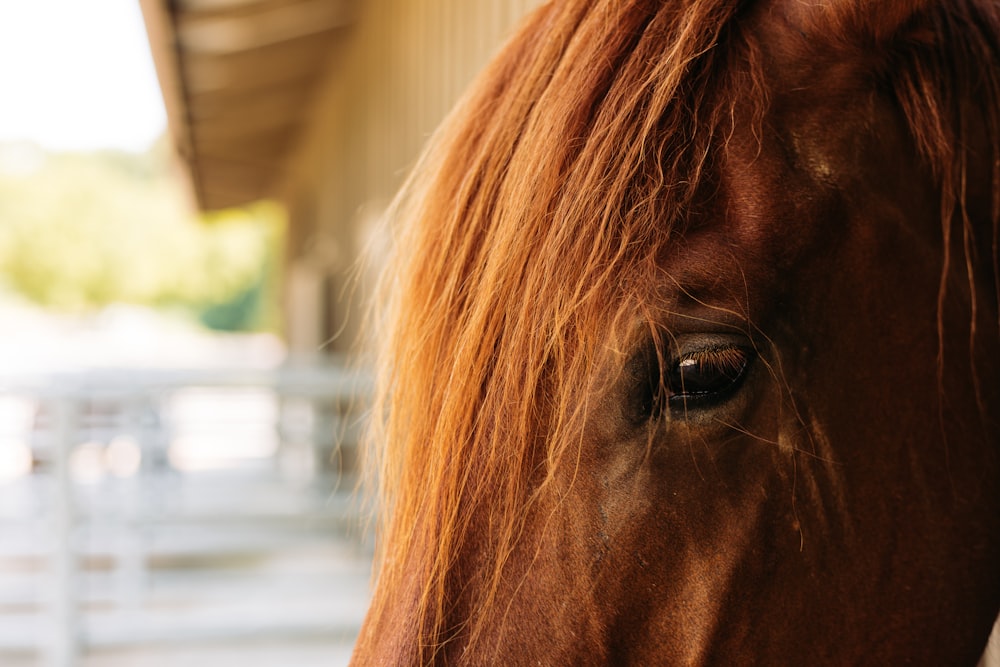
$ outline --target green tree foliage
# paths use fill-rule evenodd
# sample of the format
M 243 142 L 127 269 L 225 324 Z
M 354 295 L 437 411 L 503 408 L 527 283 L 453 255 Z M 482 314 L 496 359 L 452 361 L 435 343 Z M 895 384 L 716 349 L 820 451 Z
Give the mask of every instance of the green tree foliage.
M 283 227 L 282 213 L 276 205 L 265 204 L 204 216 L 196 215 L 184 192 L 175 168 L 159 149 L 140 156 L 116 153 L 49 155 L 35 154 L 27 168 L 3 159 L 5 147 L 0 147 L 0 282 L 43 305 L 62 310 L 83 311 L 118 302 L 187 309 L 209 325 L 234 331 L 275 327 L 274 285 Z

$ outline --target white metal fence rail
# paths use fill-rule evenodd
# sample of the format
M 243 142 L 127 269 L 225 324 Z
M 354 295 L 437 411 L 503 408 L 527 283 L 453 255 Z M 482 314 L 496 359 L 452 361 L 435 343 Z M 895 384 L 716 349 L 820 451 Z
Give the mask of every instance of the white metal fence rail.
M 355 494 L 358 434 L 365 416 L 367 380 L 337 367 L 313 367 L 262 371 L 112 371 L 0 379 L 0 651 L 34 652 L 50 667 L 73 667 L 85 648 L 148 641 L 178 641 L 265 632 L 354 632 L 367 600 L 366 544 L 363 539 L 364 505 Z M 334 582 L 321 566 L 328 590 L 312 591 L 307 573 L 255 594 L 251 588 L 265 578 L 265 564 L 296 550 L 298 554 L 319 550 L 325 557 L 339 548 L 355 566 Z M 244 568 L 243 581 L 215 594 L 215 613 L 200 611 L 188 599 L 182 605 L 162 591 L 187 590 L 187 599 L 201 595 L 229 575 L 232 563 Z M 308 592 L 322 592 L 321 600 L 296 612 L 248 613 L 243 602 L 257 594 L 265 609 Z

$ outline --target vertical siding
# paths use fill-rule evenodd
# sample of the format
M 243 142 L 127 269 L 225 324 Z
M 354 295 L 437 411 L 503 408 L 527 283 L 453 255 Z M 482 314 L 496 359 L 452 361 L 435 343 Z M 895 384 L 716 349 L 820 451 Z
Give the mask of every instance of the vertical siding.
M 335 351 L 348 349 L 356 339 L 368 288 L 364 280 L 357 289 L 344 288 L 352 279 L 361 247 L 379 241 L 371 238 L 373 223 L 395 193 L 428 138 L 471 81 L 527 12 L 539 4 L 539 0 L 366 0 L 347 46 L 332 55 L 328 78 L 313 102 L 311 123 L 305 131 L 282 188 L 286 201 L 291 203 L 292 234 L 297 240 L 289 258 L 290 268 L 322 274 L 333 287 L 328 297 L 336 328 L 344 328 L 341 337 L 326 348 Z M 323 341 L 333 332 L 321 331 L 307 335 L 290 331 L 290 340 Z M 315 212 L 315 224 L 298 231 L 296 211 Z M 288 316 L 289 325 L 309 318 Z

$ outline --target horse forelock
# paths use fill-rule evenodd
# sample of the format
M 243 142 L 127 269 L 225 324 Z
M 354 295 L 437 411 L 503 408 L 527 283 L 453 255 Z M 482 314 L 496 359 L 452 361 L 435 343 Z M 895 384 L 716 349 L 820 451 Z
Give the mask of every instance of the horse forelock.
M 1000 255 L 998 251 L 1000 211 L 1000 8 L 994 3 L 956 2 L 927 17 L 927 26 L 936 37 L 902 53 L 894 93 L 909 124 L 915 143 L 941 182 L 942 267 L 938 299 L 939 348 L 938 352 L 939 388 L 945 365 L 944 335 L 946 300 L 956 287 L 950 285 L 951 262 L 957 255 L 964 263 L 968 299 L 970 303 L 969 357 L 975 357 L 980 308 L 984 306 L 995 315 L 1000 311 Z M 990 239 L 977 238 L 971 210 L 972 200 L 985 194 L 987 211 L 978 215 L 991 221 Z M 971 364 L 979 410 L 986 414 L 975 360 Z M 990 247 L 985 269 L 975 248 Z M 974 172 L 985 174 L 985 181 L 974 184 L 970 181 Z M 971 109 L 970 97 L 980 103 Z M 992 281 L 982 279 L 992 273 Z M 988 301 L 981 303 L 983 291 Z
M 636 319 L 644 319 L 663 248 L 682 232 L 703 193 L 713 188 L 713 162 L 740 122 L 759 127 L 769 100 L 760 46 L 741 30 L 747 2 L 708 0 L 682 2 L 569 0 L 549 3 L 532 15 L 445 123 L 394 207 L 399 226 L 396 256 L 383 288 L 387 309 L 376 331 L 384 341 L 372 439 L 385 513 L 381 536 L 380 581 L 364 632 L 374 637 L 401 622 L 416 629 L 411 644 L 399 647 L 400 661 L 427 662 L 455 636 L 474 644 L 503 583 L 505 564 L 519 538 L 533 499 L 546 491 L 556 466 L 570 465 L 600 355 L 623 347 Z M 979 11 L 971 1 L 928 14 L 936 33 L 964 37 L 951 43 L 902 38 L 886 60 L 884 85 L 898 102 L 916 143 L 942 181 L 945 239 L 949 237 L 951 210 L 964 208 L 961 91 L 963 84 L 986 92 L 994 109 L 1000 108 L 995 11 Z M 1000 201 L 1000 166 L 992 165 L 994 240 Z M 1000 155 L 998 119 L 988 118 L 992 156 Z M 475 566 L 458 562 L 461 550 L 474 542 L 479 555 Z M 452 616 L 469 619 L 466 626 L 450 624 Z M 979 57 L 995 65 L 984 73 Z

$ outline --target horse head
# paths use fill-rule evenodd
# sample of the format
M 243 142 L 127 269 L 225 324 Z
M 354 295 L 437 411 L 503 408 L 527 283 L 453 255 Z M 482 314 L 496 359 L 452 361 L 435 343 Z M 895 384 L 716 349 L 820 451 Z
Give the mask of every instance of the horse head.
M 1000 341 L 997 252 L 1000 193 L 1000 7 L 985 0 L 865 3 L 860 0 L 553 0 L 532 15 L 448 119 L 397 203 L 400 237 L 389 290 L 377 433 L 386 510 L 378 584 L 355 656 L 355 664 L 964 664 L 979 658 L 1000 605 Z

